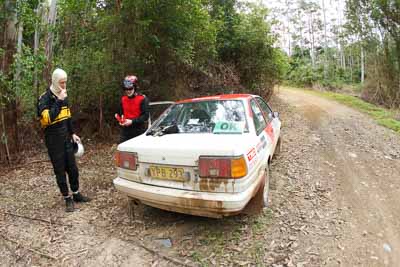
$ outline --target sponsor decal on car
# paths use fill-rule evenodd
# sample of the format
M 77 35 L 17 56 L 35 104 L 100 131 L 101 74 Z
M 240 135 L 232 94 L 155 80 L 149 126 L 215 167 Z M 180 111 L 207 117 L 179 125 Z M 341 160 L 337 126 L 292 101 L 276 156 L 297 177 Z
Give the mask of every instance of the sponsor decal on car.
M 266 128 L 265 131 L 269 137 L 270 137 L 272 142 L 274 142 L 274 132 L 273 128 L 272 123 L 269 123 Z
M 250 162 L 255 158 L 257 154 L 255 148 L 252 148 L 247 154 L 248 161 Z
M 216 123 L 214 129 L 213 128 L 213 133 L 242 133 L 244 128 L 244 122 L 225 121 L 220 121 Z
M 259 153 L 267 146 L 267 142 L 265 137 L 266 136 L 262 135 L 259 142 L 256 147 L 257 149 L 257 153 Z
M 255 148 L 252 148 L 247 154 L 247 158 L 249 161 L 249 169 L 251 169 L 255 166 L 258 161 L 257 153 Z

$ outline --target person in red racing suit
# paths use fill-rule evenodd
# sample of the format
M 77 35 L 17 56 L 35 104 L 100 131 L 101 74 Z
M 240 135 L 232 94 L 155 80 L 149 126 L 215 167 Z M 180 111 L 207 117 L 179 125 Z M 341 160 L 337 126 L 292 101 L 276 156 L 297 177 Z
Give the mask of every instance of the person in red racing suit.
M 147 97 L 137 92 L 138 86 L 137 87 L 138 80 L 136 76 L 130 75 L 126 76 L 123 82 L 123 87 L 125 94 L 121 98 L 120 109 L 119 113 L 115 114 L 116 119 L 118 120 L 121 127 L 120 138 L 120 143 L 121 143 L 137 136 L 143 134 L 146 130 L 147 121 L 149 117 L 149 102 Z
M 39 116 L 42 128 L 44 128 L 44 139 L 56 178 L 57 184 L 66 203 L 66 212 L 70 212 L 74 211 L 74 202 L 87 202 L 91 200 L 79 192 L 79 172 L 77 167 L 74 153 L 73 142 L 80 142 L 80 138 L 73 132 L 71 120 L 71 113 L 68 102 L 66 86 L 67 80 L 67 75 L 65 71 L 61 69 L 55 69 L 52 75 L 52 84 L 38 99 L 37 111 Z M 72 198 L 69 192 L 66 174 L 68 174 L 68 180 L 70 188 L 72 192 Z

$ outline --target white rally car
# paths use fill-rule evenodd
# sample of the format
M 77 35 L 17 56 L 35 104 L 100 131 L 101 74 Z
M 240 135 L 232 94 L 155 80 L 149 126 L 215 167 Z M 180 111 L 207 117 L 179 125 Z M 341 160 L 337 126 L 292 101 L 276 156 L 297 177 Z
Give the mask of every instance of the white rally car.
M 268 206 L 269 181 L 269 164 L 274 154 L 279 153 L 281 141 L 280 134 L 281 122 L 277 112 L 273 112 L 266 102 L 259 96 L 247 94 L 230 94 L 190 99 L 176 102 L 169 107 L 152 125 L 144 134 L 120 144 L 116 156 L 118 177 L 113 180 L 116 189 L 124 193 L 129 197 L 144 204 L 166 210 L 189 214 L 216 218 L 240 213 L 253 197 L 264 206 Z

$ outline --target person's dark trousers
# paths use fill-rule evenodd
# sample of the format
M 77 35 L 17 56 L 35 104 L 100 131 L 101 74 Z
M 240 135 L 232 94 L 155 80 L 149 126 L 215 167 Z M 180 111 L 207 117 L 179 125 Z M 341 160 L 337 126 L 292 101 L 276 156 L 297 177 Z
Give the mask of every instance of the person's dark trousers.
M 79 189 L 79 172 L 76 163 L 71 139 L 69 135 L 61 133 L 55 134 L 46 134 L 45 139 L 46 145 L 48 149 L 48 153 L 51 161 L 56 178 L 57 184 L 60 190 L 62 195 L 65 197 L 69 195 L 66 173 L 68 174 L 68 178 L 70 186 L 72 192 L 77 192 Z
M 120 143 L 124 142 L 130 139 L 140 135 L 144 133 L 146 130 L 147 129 L 143 126 L 138 127 L 132 126 L 130 127 L 122 127 L 120 137 Z

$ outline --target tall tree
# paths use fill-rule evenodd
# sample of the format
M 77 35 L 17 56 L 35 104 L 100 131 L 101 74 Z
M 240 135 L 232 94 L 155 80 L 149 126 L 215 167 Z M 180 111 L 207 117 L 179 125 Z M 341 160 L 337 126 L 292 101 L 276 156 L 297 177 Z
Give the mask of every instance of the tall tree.
M 372 78 L 367 72 L 367 76 L 368 87 L 366 91 L 373 91 L 365 95 L 372 95 L 373 101 L 383 102 L 390 106 L 400 106 L 400 29 L 400 5 L 399 1 L 393 0 L 384 1 L 378 0 L 367 1 L 365 0 L 347 0 L 347 15 L 349 22 L 348 28 L 352 29 L 354 33 L 358 35 L 363 42 L 363 46 L 361 52 L 364 59 L 368 60 L 369 64 L 365 70 L 370 69 L 371 74 L 377 71 L 381 73 Z
M 50 74 L 52 66 L 53 46 L 54 34 L 54 26 L 56 22 L 57 16 L 57 0 L 51 0 L 49 10 L 47 23 L 48 29 L 45 48 L 45 53 L 47 61 L 47 66 L 45 71 L 44 76 L 47 80 L 50 76 Z

